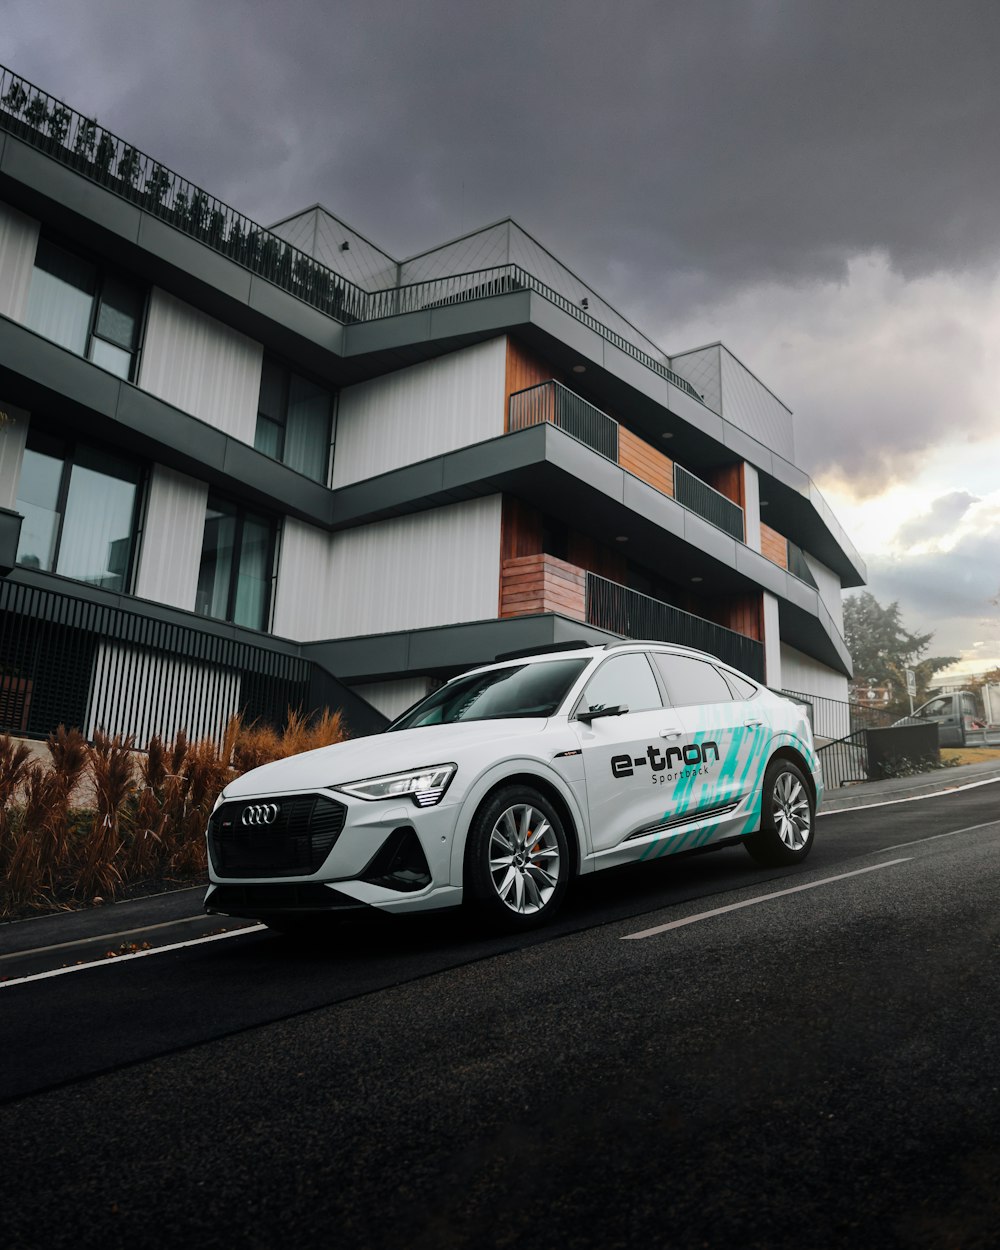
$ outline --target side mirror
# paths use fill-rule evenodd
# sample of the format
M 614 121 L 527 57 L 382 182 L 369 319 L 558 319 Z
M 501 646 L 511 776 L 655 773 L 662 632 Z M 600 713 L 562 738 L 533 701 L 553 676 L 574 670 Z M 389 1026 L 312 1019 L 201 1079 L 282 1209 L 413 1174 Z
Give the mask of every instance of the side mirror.
M 594 720 L 598 718 L 612 716 L 619 716 L 628 713 L 629 709 L 627 705 L 615 705 L 594 710 L 586 711 L 581 711 L 577 713 L 577 719 L 589 725 Z

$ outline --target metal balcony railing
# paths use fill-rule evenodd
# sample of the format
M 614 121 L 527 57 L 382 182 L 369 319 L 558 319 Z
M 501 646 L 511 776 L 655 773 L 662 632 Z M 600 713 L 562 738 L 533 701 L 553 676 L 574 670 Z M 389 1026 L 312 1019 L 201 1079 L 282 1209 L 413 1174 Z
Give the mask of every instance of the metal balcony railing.
M 677 501 L 741 542 L 745 541 L 743 509 L 697 476 L 675 463 L 674 468 L 674 488 Z
M 787 540 L 787 571 L 813 588 L 818 590 L 818 586 L 805 558 L 803 550 L 790 540 Z
M 612 462 L 618 464 L 618 422 L 558 382 L 548 381 L 510 395 L 508 428 L 511 432 L 546 422 L 552 423 Z
M 521 290 L 531 290 L 586 325 L 622 351 L 700 402 L 701 396 L 687 380 L 524 269 L 513 264 L 372 292 L 366 291 L 112 133 L 0 65 L 0 126 L 83 176 L 136 205 L 342 323 L 373 320 Z
M 711 654 L 759 682 L 764 682 L 764 646 L 760 642 L 592 573 L 586 574 L 586 620 L 588 624 L 631 638 L 663 641 L 696 648 Z

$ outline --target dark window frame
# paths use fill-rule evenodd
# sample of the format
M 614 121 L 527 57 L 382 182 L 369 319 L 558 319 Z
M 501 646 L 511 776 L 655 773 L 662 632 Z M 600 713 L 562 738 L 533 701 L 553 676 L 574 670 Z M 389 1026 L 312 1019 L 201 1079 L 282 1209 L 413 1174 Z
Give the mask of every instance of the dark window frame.
M 331 386 L 328 381 L 319 379 L 265 350 L 262 361 L 260 386 L 258 392 L 256 421 L 254 435 L 254 447 L 262 454 L 327 487 L 331 478 L 335 446 L 339 391 Z M 294 376 L 328 394 L 329 398 L 325 441 L 326 458 L 321 477 L 315 478 L 288 464 L 285 456 L 292 380 Z M 281 373 L 281 414 L 279 418 L 262 410 L 261 401 L 263 393 L 265 372 L 269 366 Z M 279 428 L 279 454 L 275 456 L 257 446 L 258 427 L 262 419 Z
M 110 593 L 132 594 L 137 574 L 138 556 L 148 500 L 148 488 L 150 468 L 148 462 L 123 454 L 116 448 L 100 442 L 93 442 L 52 433 L 45 422 L 33 421 L 26 438 L 24 450 L 61 459 L 60 481 L 56 497 L 56 511 L 58 518 L 52 553 L 52 568 L 35 570 L 50 576 L 57 576 L 86 585 L 95 584 L 57 571 L 67 517 L 67 507 L 73 468 L 78 463 L 76 453 L 81 446 L 109 454 L 134 464 L 136 469 L 135 494 L 129 526 L 129 548 L 121 589 Z M 42 450 L 31 446 L 33 440 L 41 441 L 61 450 Z M 35 567 L 18 562 L 16 567 L 31 569 Z
M 274 611 L 281 529 L 280 519 L 266 512 L 258 512 L 235 498 L 210 490 L 205 505 L 205 522 L 207 527 L 208 511 L 213 508 L 220 512 L 226 507 L 234 509 L 233 557 L 226 597 L 226 615 L 221 617 L 199 611 L 195 608 L 196 614 L 207 620 L 217 620 L 266 633 L 270 632 Z M 235 621 L 236 600 L 238 595 L 243 536 L 248 513 L 259 519 L 266 521 L 269 527 L 269 537 L 265 566 L 268 570 L 267 581 L 267 596 L 262 615 L 262 623 L 258 626 L 248 626 Z M 203 530 L 201 551 L 199 557 L 199 581 L 202 561 L 205 553 L 205 539 Z
M 151 287 L 148 283 L 136 280 L 135 276 L 90 249 L 80 247 L 75 240 L 43 228 L 39 235 L 32 264 L 32 278 L 37 267 L 39 245 L 47 244 L 91 266 L 95 275 L 95 285 L 88 322 L 85 347 L 79 358 L 135 386 L 140 371 L 150 308 Z M 121 345 L 96 332 L 104 292 L 108 278 L 133 288 L 139 296 L 140 309 L 136 321 L 135 346 L 130 352 L 131 362 L 128 377 L 124 379 L 91 359 L 90 354 L 95 338 L 123 351 Z M 45 338 L 41 331 L 31 330 Z

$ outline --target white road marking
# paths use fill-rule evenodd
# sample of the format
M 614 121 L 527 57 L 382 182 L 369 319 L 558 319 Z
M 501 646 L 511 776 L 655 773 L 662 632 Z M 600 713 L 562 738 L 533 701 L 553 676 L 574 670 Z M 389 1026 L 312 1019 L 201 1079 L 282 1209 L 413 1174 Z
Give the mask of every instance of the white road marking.
M 28 956 L 78 946 L 102 945 L 116 938 L 123 938 L 138 934 L 144 934 L 168 927 L 175 927 L 185 924 L 210 922 L 210 918 L 204 914 L 199 914 L 144 926 L 139 926 L 110 933 L 101 933 L 95 935 L 28 949 L 0 954 L 0 961 L 18 959 Z
M 259 924 L 240 929 L 126 954 L 21 977 L 8 980 L 0 980 L 0 990 L 17 985 L 68 974 L 119 964 L 128 961 L 206 943 L 244 935 L 265 929 L 266 925 Z
M 955 793 L 983 786 L 1000 782 L 1000 777 L 993 777 L 983 780 L 954 786 L 928 793 L 913 795 L 903 798 L 886 800 L 882 802 L 863 804 L 852 807 L 839 807 L 818 811 L 817 816 L 827 816 L 849 812 L 853 812 L 927 799 Z
M 992 821 L 934 835 L 930 835 L 907 842 L 880 849 L 877 853 L 887 853 L 894 850 L 922 844 L 923 842 L 941 839 L 986 828 L 1000 828 L 1000 821 Z
M 910 861 L 910 857 L 905 857 L 781 890 L 704 912 L 696 914 L 658 926 L 626 935 L 620 940 L 632 940 L 648 938 L 665 932 L 730 912 L 799 892 L 808 890 Z

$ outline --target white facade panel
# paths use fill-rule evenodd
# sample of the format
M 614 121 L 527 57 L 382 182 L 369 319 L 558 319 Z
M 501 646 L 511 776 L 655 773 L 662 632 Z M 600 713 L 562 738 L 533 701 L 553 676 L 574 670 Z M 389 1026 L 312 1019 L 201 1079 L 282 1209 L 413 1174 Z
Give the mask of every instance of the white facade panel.
M 431 680 L 421 677 L 355 685 L 353 691 L 387 717 L 392 720 L 428 694 L 433 684 Z
M 847 736 L 851 730 L 848 704 L 849 696 L 848 679 L 815 659 L 782 642 L 781 647 L 782 683 L 781 688 L 807 696 L 835 701 L 833 705 L 825 705 L 816 709 L 814 731 L 818 737 L 828 740 Z
M 298 586 L 298 606 L 285 600 L 284 632 L 299 641 L 387 632 L 494 618 L 498 611 L 501 497 L 490 496 L 330 535 L 330 556 L 326 580 L 305 582 Z M 308 606 L 311 596 L 320 600 L 321 607 Z
M 708 407 L 717 413 L 722 414 L 721 345 L 717 343 L 672 356 L 669 361 L 670 368 L 690 383 Z
M 335 488 L 502 434 L 504 427 L 506 340 L 503 336 L 342 390 L 339 399 L 332 484 Z
M 721 347 L 721 361 L 722 417 L 785 458 L 794 462 L 794 447 L 792 414 L 727 348 Z
M 298 641 L 331 637 L 335 633 L 329 615 L 331 552 L 333 536 L 329 533 L 294 519 L 287 517 L 282 532 L 272 629 L 276 635 Z
M 155 287 L 151 296 L 138 385 L 163 400 L 250 445 L 254 443 L 263 353 L 262 345 Z
M 39 233 L 39 223 L 7 205 L 0 202 L 0 315 L 19 321 L 23 320 L 26 309 Z
M 6 414 L 6 421 L 0 415 L 0 507 L 15 511 L 21 465 L 30 422 L 30 413 L 0 400 L 0 414 Z
M 745 461 L 743 465 L 744 481 L 744 514 L 745 544 L 756 551 L 761 552 L 761 528 L 759 482 L 758 469 Z
M 151 476 L 135 591 L 136 596 L 188 610 L 194 610 L 200 560 L 204 535 L 208 489 L 207 484 L 157 464 Z
M 783 688 L 782 651 L 780 636 L 779 603 L 775 596 L 765 591 L 762 595 L 765 660 L 765 681 L 769 687 L 776 690 Z
M 86 733 L 91 740 L 96 729 L 133 736 L 137 745 L 144 748 L 153 734 L 159 734 L 168 744 L 183 730 L 192 741 L 208 738 L 220 744 L 228 722 L 240 708 L 241 677 L 229 669 L 177 658 L 160 652 L 112 641 L 101 643 L 96 658 L 90 708 Z
M 842 637 L 844 632 L 842 586 L 838 575 L 809 553 L 803 552 L 807 565 L 812 573 L 817 585 L 821 599 L 830 613 Z

